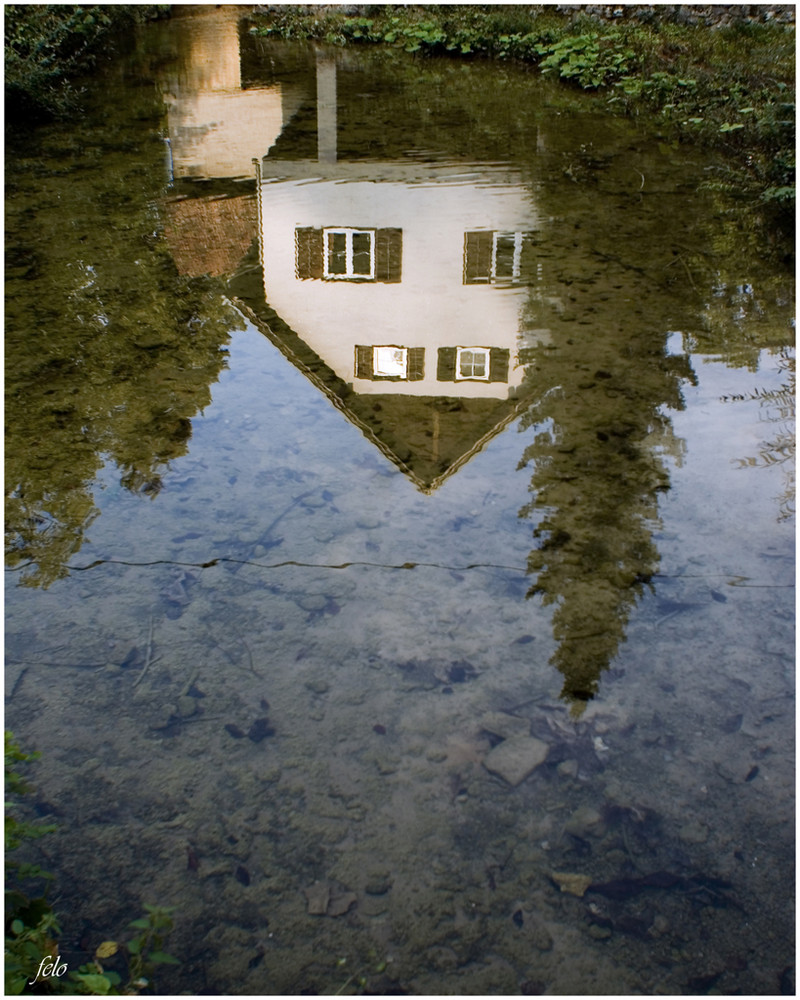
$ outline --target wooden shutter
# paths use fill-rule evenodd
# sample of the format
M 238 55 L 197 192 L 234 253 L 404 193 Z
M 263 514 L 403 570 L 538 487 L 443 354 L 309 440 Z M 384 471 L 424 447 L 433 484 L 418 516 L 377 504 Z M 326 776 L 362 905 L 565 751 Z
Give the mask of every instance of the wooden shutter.
M 456 367 L 457 349 L 453 347 L 438 348 L 437 380 L 440 381 L 452 382 L 456 380 Z
M 464 252 L 464 284 L 484 283 L 490 280 L 492 268 L 493 235 L 492 231 L 476 231 L 465 233 Z
M 408 353 L 407 358 L 408 362 L 407 375 L 408 381 L 416 381 L 424 379 L 424 360 L 425 348 L 408 348 Z
M 356 345 L 355 350 L 355 374 L 357 378 L 374 380 L 373 354 L 373 350 L 372 346 Z
M 296 274 L 299 279 L 321 279 L 323 275 L 324 251 L 323 230 L 320 228 L 306 227 L 295 228 L 296 266 Z
M 532 285 L 536 278 L 537 254 L 534 233 L 530 232 L 526 232 L 523 236 L 522 251 L 520 265 L 520 284 Z
M 490 348 L 489 382 L 508 382 L 510 352 L 508 349 L 496 348 Z
M 377 282 L 392 283 L 397 283 L 401 282 L 402 264 L 402 229 L 393 228 L 377 229 L 375 235 L 375 278 Z

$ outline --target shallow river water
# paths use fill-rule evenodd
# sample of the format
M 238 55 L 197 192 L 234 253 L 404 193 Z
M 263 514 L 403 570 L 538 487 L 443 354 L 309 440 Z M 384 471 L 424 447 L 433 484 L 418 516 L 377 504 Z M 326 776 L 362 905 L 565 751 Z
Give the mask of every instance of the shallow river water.
M 740 207 L 714 188 L 725 163 L 605 113 L 603 106 L 522 69 L 265 43 L 237 28 L 237 8 L 224 5 L 143 29 L 133 52 L 86 90 L 87 115 L 11 138 L 7 148 L 6 416 L 7 424 L 6 722 L 26 749 L 39 749 L 31 807 L 59 830 L 36 844 L 64 929 L 62 952 L 73 968 L 150 904 L 176 907 L 169 951 L 181 960 L 156 980 L 155 992 L 242 994 L 766 994 L 792 991 L 794 939 L 794 367 L 791 275 L 778 268 Z

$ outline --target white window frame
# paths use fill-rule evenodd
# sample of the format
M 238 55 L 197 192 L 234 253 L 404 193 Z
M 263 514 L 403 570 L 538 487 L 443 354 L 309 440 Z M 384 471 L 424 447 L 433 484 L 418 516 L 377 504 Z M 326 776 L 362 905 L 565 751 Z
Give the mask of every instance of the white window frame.
M 493 236 L 492 261 L 492 268 L 491 281 L 498 281 L 519 280 L 521 272 L 521 261 L 524 233 L 520 232 L 502 231 L 494 231 Z M 497 258 L 498 246 L 500 238 L 506 239 L 512 236 L 514 237 L 514 247 L 512 267 L 512 274 L 498 276 L 497 271 Z
M 337 228 L 323 228 L 323 274 L 326 279 L 335 280 L 375 280 L 375 229 Z M 363 234 L 370 236 L 370 274 L 357 273 L 353 272 L 353 236 Z M 333 273 L 329 271 L 329 237 L 336 234 L 344 234 L 346 238 L 346 273 Z
M 489 381 L 491 356 L 490 353 L 491 348 L 472 346 L 465 347 L 457 347 L 456 354 L 455 377 L 456 381 L 472 380 Z M 484 375 L 463 375 L 461 372 L 461 365 L 462 353 L 467 351 L 475 353 L 482 352 L 485 357 Z
M 373 375 L 376 377 L 408 379 L 408 350 L 394 345 L 377 345 L 373 347 Z M 396 370 L 391 370 L 393 364 L 397 364 L 397 360 L 387 365 L 385 361 L 381 361 L 379 353 L 384 351 L 399 352 L 401 359 L 401 366 L 402 370 L 399 370 L 400 364 Z

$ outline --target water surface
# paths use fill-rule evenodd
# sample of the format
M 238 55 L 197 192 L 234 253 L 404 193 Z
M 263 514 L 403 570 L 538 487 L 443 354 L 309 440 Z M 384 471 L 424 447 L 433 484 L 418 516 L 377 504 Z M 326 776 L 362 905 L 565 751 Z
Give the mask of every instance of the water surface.
M 86 117 L 9 141 L 7 175 L 7 724 L 44 758 L 35 771 L 36 812 L 60 824 L 44 846 L 65 928 L 63 953 L 75 966 L 151 902 L 177 907 L 170 949 L 183 963 L 156 983 L 158 992 L 495 994 L 774 993 L 788 988 L 793 951 L 793 287 L 739 207 L 712 187 L 725 163 L 662 138 L 522 69 L 266 44 L 238 31 L 233 6 L 143 29 L 134 53 L 88 89 Z

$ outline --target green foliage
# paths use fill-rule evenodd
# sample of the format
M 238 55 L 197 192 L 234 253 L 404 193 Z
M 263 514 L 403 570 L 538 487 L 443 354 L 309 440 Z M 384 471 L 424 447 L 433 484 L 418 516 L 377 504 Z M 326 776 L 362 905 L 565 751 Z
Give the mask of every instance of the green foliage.
M 70 78 L 91 68 L 99 50 L 112 33 L 132 24 L 166 14 L 171 5 L 103 5 L 7 4 L 4 9 L 5 80 L 7 114 L 27 118 L 34 116 L 64 116 L 75 110 L 79 93 L 69 84 Z
M 29 753 L 22 751 L 10 731 L 5 730 L 5 760 L 4 767 L 6 796 L 15 798 L 25 794 L 30 790 L 26 781 L 17 771 L 17 766 L 38 759 L 39 753 Z M 55 826 L 23 820 L 15 812 L 15 803 L 6 800 L 5 817 L 5 853 L 15 850 L 27 841 L 39 838 L 55 830 Z M 50 876 L 31 865 L 23 865 L 13 860 L 6 860 L 7 869 L 16 871 L 20 876 L 29 878 Z
M 242 322 L 224 296 L 221 280 L 179 273 L 164 233 L 164 213 L 157 208 L 165 190 L 164 143 L 158 132 L 163 107 L 155 91 L 139 88 L 122 105 L 105 89 L 88 91 L 83 98 L 93 117 L 90 142 L 82 141 L 71 123 L 55 122 L 37 132 L 8 130 L 6 152 L 14 161 L 6 176 L 6 263 L 4 344 L 6 368 L 6 566 L 19 567 L 23 586 L 47 586 L 68 573 L 66 566 L 100 511 L 95 499 L 95 479 L 106 461 L 118 469 L 120 486 L 146 500 L 157 495 L 169 462 L 187 451 L 194 417 L 211 401 L 211 386 L 224 368 L 229 332 Z
M 789 100 L 794 79 L 794 32 L 776 24 L 749 24 L 712 29 L 675 24 L 656 18 L 648 26 L 629 19 L 614 25 L 596 21 L 581 13 L 573 17 L 546 7 L 451 5 L 385 5 L 369 8 L 369 16 L 351 17 L 332 9 L 284 5 L 256 18 L 252 32 L 279 37 L 323 40 L 333 44 L 384 44 L 420 55 L 486 56 L 528 62 L 572 85 L 604 95 L 610 108 L 622 114 L 652 117 L 675 138 L 723 150 L 739 160 L 737 184 L 741 192 L 775 208 L 792 210 L 794 183 L 794 105 Z
M 775 203 L 788 206 L 794 202 L 796 189 L 795 186 L 785 186 L 783 187 L 770 187 L 764 190 L 761 196 L 762 200 L 767 203 Z
M 145 905 L 145 916 L 131 922 L 130 927 L 138 932 L 121 948 L 127 959 L 127 976 L 122 976 L 118 970 L 104 968 L 103 962 L 121 952 L 116 941 L 105 941 L 97 949 L 93 960 L 68 973 L 64 962 L 64 972 L 36 977 L 44 962 L 59 965 L 59 946 L 60 924 L 45 895 L 29 897 L 20 888 L 21 883 L 35 878 L 51 880 L 53 876 L 34 865 L 21 864 L 6 857 L 6 873 L 14 878 L 15 885 L 5 887 L 5 994 L 18 996 L 24 992 L 101 995 L 135 995 L 151 984 L 156 966 L 166 964 L 179 964 L 178 960 L 164 951 L 165 941 L 173 926 L 172 908 Z M 5 840 L 6 854 L 43 835 L 55 831 L 55 826 L 22 821 L 15 815 L 20 803 L 5 801 Z M 31 790 L 16 768 L 38 758 L 40 754 L 21 751 L 11 732 L 5 730 L 5 777 L 6 795 L 18 798 Z
M 177 959 L 163 950 L 165 939 L 173 928 L 172 913 L 174 908 L 164 908 L 145 904 L 145 916 L 132 921 L 129 926 L 138 932 L 122 947 L 115 941 L 104 941 L 96 950 L 93 960 L 83 965 L 75 972 L 70 972 L 69 977 L 74 986 L 64 991 L 95 995 L 107 995 L 136 994 L 141 990 L 152 986 L 156 966 L 167 964 L 180 964 Z M 124 979 L 116 970 L 106 968 L 104 964 L 107 959 L 117 956 L 122 950 L 127 960 L 127 975 Z
M 21 749 L 10 731 L 5 730 L 5 754 L 4 769 L 6 796 L 5 807 L 5 831 L 6 877 L 14 879 L 15 887 L 5 889 L 5 990 L 7 994 L 16 995 L 22 993 L 44 956 L 57 954 L 55 939 L 60 931 L 58 921 L 45 896 L 30 897 L 20 889 L 21 884 L 32 879 L 52 879 L 51 874 L 42 871 L 37 865 L 21 863 L 7 855 L 27 843 L 53 831 L 54 826 L 29 821 L 21 818 L 19 798 L 30 791 L 30 787 L 17 768 L 39 758 L 39 754 L 26 752 Z
M 61 930 L 56 917 L 44 899 L 28 900 L 20 893 L 14 894 L 6 890 L 5 976 L 5 992 L 9 995 L 18 995 L 24 992 L 33 979 L 44 958 L 57 956 L 57 937 Z M 55 979 L 55 983 L 60 983 L 61 979 Z
M 578 35 L 569 35 L 553 43 L 543 43 L 536 46 L 536 52 L 544 57 L 539 64 L 543 73 L 558 72 L 560 77 L 577 82 L 585 89 L 594 89 L 608 84 L 631 72 L 636 64 L 635 52 L 625 45 L 618 32 L 609 32 L 601 36 L 596 32 Z
M 166 939 L 173 926 L 171 914 L 174 909 L 145 905 L 146 916 L 131 922 L 130 926 L 139 932 L 126 944 L 129 954 L 129 970 L 133 979 L 138 980 L 144 977 L 152 978 L 154 966 L 161 964 L 178 964 L 178 960 L 163 951 L 163 947 Z
M 622 91 L 627 97 L 641 99 L 662 107 L 671 102 L 674 103 L 693 93 L 697 86 L 697 81 L 693 79 L 685 79 L 665 71 L 656 71 L 647 76 L 625 75 L 614 83 L 615 87 Z M 701 117 L 694 121 L 703 121 Z M 617 99 L 618 95 L 611 99 Z

